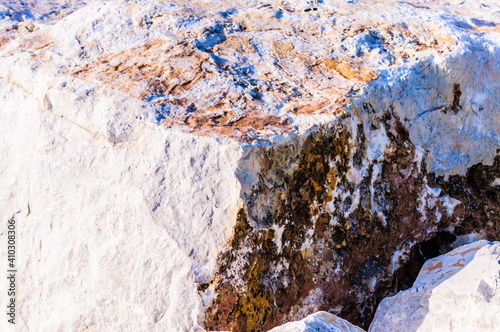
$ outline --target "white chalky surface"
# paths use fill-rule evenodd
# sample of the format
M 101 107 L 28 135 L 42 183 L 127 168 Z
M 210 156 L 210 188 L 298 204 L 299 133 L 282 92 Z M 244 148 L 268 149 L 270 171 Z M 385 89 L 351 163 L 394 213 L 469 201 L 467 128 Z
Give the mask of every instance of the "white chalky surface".
M 499 100 L 500 96 L 500 6 L 496 0 L 386 1 L 172 1 L 10 1 L 0 3 L 0 262 L 6 262 L 6 221 L 14 215 L 17 227 L 17 331 L 202 331 L 204 310 L 211 300 L 210 294 L 198 295 L 195 284 L 212 280 L 218 254 L 230 238 L 238 209 L 242 206 L 241 191 L 257 180 L 260 159 L 244 158 L 246 148 L 294 139 L 316 124 L 332 122 L 341 114 L 369 102 L 377 111 L 392 108 L 408 127 L 412 142 L 428 151 L 427 169 L 441 175 L 464 174 L 467 168 L 479 162 L 490 164 L 500 142 Z M 372 159 L 382 158 L 385 138 L 383 134 L 369 137 Z M 460 110 L 443 112 L 452 103 L 454 83 L 461 85 Z M 0 319 L 0 331 L 12 329 L 5 319 Z M 9 299 L 2 290 L 0 298 L 2 305 Z

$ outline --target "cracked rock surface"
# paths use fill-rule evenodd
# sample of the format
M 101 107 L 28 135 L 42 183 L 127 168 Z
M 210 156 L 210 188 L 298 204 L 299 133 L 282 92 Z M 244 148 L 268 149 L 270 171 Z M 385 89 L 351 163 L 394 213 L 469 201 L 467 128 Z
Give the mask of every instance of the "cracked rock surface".
M 459 237 L 500 240 L 500 6 L 496 0 L 456 0 L 188 1 L 12 1 L 0 4 L 0 192 L 1 241 L 6 241 L 6 223 L 12 216 L 18 225 L 17 331 L 191 331 L 208 330 L 265 331 L 323 310 L 322 319 L 336 315 L 367 330 L 380 299 L 394 294 L 397 270 L 409 260 L 412 248 L 444 232 Z M 1 250 L 0 260 L 6 261 L 6 252 Z M 0 330 L 11 328 L 2 320 Z M 8 300 L 0 291 L 0 303 Z

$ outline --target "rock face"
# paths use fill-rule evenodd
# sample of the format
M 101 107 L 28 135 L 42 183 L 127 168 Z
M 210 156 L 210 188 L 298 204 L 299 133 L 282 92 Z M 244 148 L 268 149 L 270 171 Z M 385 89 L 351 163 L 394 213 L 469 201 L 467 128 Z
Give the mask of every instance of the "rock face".
M 321 311 L 308 316 L 300 321 L 288 323 L 275 328 L 269 331 L 276 332 L 313 332 L 317 331 L 332 332 L 361 332 L 365 331 L 347 321 L 327 312 Z
M 18 229 L 17 329 L 58 330 L 182 331 L 207 330 L 260 331 L 294 321 L 320 310 L 331 312 L 367 329 L 379 300 L 393 290 L 396 270 L 409 258 L 411 247 L 432 239 L 438 231 L 458 236 L 473 233 L 489 240 L 500 239 L 500 7 L 496 0 L 474 1 L 283 1 L 116 1 L 13 1 L 0 5 L 0 184 L 0 217 L 3 221 L 0 239 L 5 240 L 6 221 L 14 216 Z M 0 251 L 0 260 L 6 261 L 6 252 Z M 6 295 L 0 291 L 0 302 L 5 303 Z M 9 328 L 3 320 L 0 330 Z
M 380 303 L 369 331 L 399 331 L 403 325 L 406 331 L 497 331 L 500 324 L 500 297 L 498 291 L 500 283 L 500 242 L 489 242 L 482 240 L 459 248 L 426 262 L 413 287 L 392 297 L 386 298 Z

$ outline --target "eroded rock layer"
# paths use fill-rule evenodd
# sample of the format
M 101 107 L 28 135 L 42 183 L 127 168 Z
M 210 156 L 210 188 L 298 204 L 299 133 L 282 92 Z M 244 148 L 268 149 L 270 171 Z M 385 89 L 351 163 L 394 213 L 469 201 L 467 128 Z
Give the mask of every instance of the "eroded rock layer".
M 475 165 L 465 177 L 453 176 L 446 180 L 427 172 L 425 165 L 425 151 L 410 142 L 408 131 L 391 110 L 377 116 L 369 116 L 369 128 L 356 116 L 341 118 L 334 126 L 321 128 L 307 136 L 300 147 L 279 146 L 260 151 L 265 166 L 255 193 L 249 195 L 248 210 L 254 208 L 252 199 L 258 198 L 261 191 L 281 192 L 273 217 L 266 216 L 260 222 L 250 223 L 245 209 L 240 210 L 234 237 L 230 245 L 219 257 L 220 268 L 215 280 L 215 290 L 218 295 L 205 317 L 205 325 L 211 329 L 254 330 L 261 326 L 265 329 L 319 310 L 327 310 L 367 328 L 378 301 L 391 290 L 394 272 L 406 258 L 412 245 L 428 240 L 444 229 L 460 234 L 482 231 L 483 236 L 492 239 L 500 237 L 498 218 L 500 204 L 498 185 L 493 183 L 500 176 L 498 156 L 493 166 Z M 281 155 L 283 150 L 298 151 L 297 166 L 291 176 L 281 176 L 282 181 L 274 185 L 272 174 L 274 156 Z M 478 176 L 484 183 L 472 180 L 471 176 Z M 367 105 L 363 111 L 374 114 Z M 474 189 L 478 184 L 482 188 L 478 193 Z

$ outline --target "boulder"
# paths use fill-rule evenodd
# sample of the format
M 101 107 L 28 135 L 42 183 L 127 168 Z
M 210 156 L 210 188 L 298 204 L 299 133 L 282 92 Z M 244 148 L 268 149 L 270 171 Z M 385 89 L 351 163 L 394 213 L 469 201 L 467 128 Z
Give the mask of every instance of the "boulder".
M 370 332 L 385 331 L 400 331 L 403 326 L 405 331 L 497 331 L 500 324 L 500 296 L 498 290 L 500 283 L 500 242 L 490 242 L 482 240 L 458 248 L 446 254 L 430 260 L 425 263 L 412 288 L 382 300 L 376 312 L 375 317 L 369 329 Z

